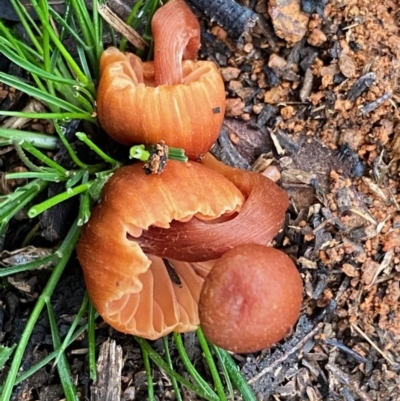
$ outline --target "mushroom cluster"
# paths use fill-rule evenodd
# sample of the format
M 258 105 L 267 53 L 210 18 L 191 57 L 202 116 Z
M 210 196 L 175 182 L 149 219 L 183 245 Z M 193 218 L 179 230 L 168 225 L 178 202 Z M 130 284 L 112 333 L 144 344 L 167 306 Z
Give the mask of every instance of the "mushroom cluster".
M 237 352 L 251 352 L 270 346 L 283 338 L 299 318 L 302 295 L 302 281 L 294 264 L 285 254 L 268 246 L 281 227 L 288 204 L 288 196 L 279 186 L 262 175 L 225 166 L 207 153 L 218 135 L 223 119 L 225 103 L 224 85 L 215 64 L 204 61 L 194 61 L 200 42 L 199 22 L 183 0 L 172 0 L 157 11 L 153 18 L 152 26 L 155 45 L 154 62 L 143 62 L 133 54 L 123 54 L 114 48 L 106 49 L 101 59 L 101 75 L 98 94 L 98 116 L 103 127 L 113 138 L 124 144 L 146 143 L 150 145 L 162 140 L 172 146 L 184 148 L 191 161 L 185 163 L 169 160 L 162 174 L 146 175 L 139 163 L 118 169 L 104 187 L 101 202 L 95 207 L 78 243 L 77 251 L 91 299 L 102 318 L 117 330 L 154 340 L 173 331 L 183 332 L 194 330 L 200 323 L 207 337 L 218 346 Z

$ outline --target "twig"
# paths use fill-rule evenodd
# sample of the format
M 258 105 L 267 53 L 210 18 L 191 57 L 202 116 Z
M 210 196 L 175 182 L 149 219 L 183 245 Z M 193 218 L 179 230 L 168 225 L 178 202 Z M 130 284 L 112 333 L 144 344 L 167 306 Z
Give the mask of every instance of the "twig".
M 99 14 L 117 31 L 123 35 L 130 43 L 138 49 L 144 50 L 149 45 L 145 41 L 134 29 L 127 25 L 115 14 L 113 12 L 108 6 L 99 4 L 98 9 Z
M 320 322 L 322 323 L 317 324 L 315 328 L 311 331 L 295 346 L 272 363 L 272 364 L 265 368 L 255 376 L 248 381 L 249 385 L 255 382 L 265 375 L 273 370 L 280 364 L 289 357 L 289 356 L 297 351 L 304 346 L 306 342 L 316 334 L 322 327 L 324 323 Z
M 386 252 L 382 261 L 376 270 L 370 285 L 366 288 L 369 289 L 375 284 L 376 284 L 376 280 L 379 274 L 389 266 L 391 262 L 394 255 L 394 251 L 395 250 L 391 249 Z
M 358 396 L 362 401 L 372 401 L 372 399 L 363 391 L 359 388 L 357 384 L 353 381 L 349 375 L 340 369 L 336 366 L 330 363 L 329 362 L 326 366 L 327 369 L 331 371 L 335 378 L 336 379 L 343 385 L 349 386 Z
M 369 213 L 365 212 L 364 212 L 354 207 L 349 209 L 351 212 L 361 217 L 372 224 L 376 226 L 378 223 Z
M 374 110 L 382 104 L 392 96 L 392 93 L 390 92 L 386 92 L 386 93 L 377 99 L 373 102 L 366 103 L 361 109 L 361 114 L 364 115 Z
M 91 400 L 93 401 L 112 400 L 120 398 L 121 388 L 121 373 L 123 365 L 122 347 L 116 344 L 115 340 L 108 339 L 101 347 L 97 364 L 98 378 L 97 382 L 91 386 Z
M 382 355 L 383 358 L 387 360 L 390 364 L 395 365 L 397 364 L 383 352 L 367 335 L 354 323 L 351 323 L 351 325 L 357 332 L 359 334 L 378 352 Z
M 356 360 L 357 362 L 362 363 L 367 363 L 368 359 L 363 357 L 359 354 L 346 346 L 342 343 L 333 339 L 328 338 L 325 340 L 326 344 L 327 344 L 335 347 L 346 353 Z
M 347 95 L 348 100 L 353 101 L 357 99 L 364 91 L 371 87 L 374 82 L 376 78 L 376 74 L 372 72 L 369 72 L 359 78 L 353 85 L 349 91 Z

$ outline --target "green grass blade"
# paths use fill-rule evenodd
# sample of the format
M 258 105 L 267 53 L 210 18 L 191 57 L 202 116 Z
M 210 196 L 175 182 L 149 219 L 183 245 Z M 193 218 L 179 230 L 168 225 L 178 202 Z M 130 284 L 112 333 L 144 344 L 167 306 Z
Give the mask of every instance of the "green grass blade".
M 16 346 L 15 343 L 12 347 L 8 347 L 0 345 L 0 369 L 2 369 L 7 361 L 9 359 L 13 352 Z
M 58 253 L 55 253 L 31 262 L 23 264 L 1 268 L 0 269 L 0 278 L 26 271 L 43 268 L 45 265 L 54 263 L 59 257 Z
M 30 208 L 28 212 L 28 217 L 33 218 L 42 213 L 46 210 L 58 204 L 75 196 L 88 190 L 92 184 L 92 182 L 88 182 L 90 183 L 83 184 L 68 190 L 49 199 L 41 203 L 35 205 Z
M 212 397 L 216 395 L 209 385 L 202 377 L 197 371 L 187 355 L 182 339 L 180 334 L 173 332 L 173 336 L 179 355 L 185 367 L 189 373 L 191 377 L 195 380 L 202 390 L 202 391 L 206 393 Z M 219 397 L 216 398 L 219 399 Z
M 104 152 L 92 141 L 89 138 L 85 133 L 81 132 L 77 132 L 75 135 L 83 142 L 92 150 L 96 153 L 106 162 L 110 164 L 114 167 L 118 167 L 122 164 L 109 156 Z
M 74 319 L 69 329 L 67 334 L 64 339 L 61 345 L 58 346 L 58 354 L 56 357 L 54 364 L 58 364 L 57 363 L 59 359 L 66 350 L 67 347 L 70 342 L 73 335 L 79 323 L 82 318 L 84 313 L 86 312 L 89 299 L 88 295 L 86 291 L 79 310 Z
M 210 343 L 209 344 L 209 345 L 216 356 L 219 362 L 220 368 L 221 368 L 224 375 L 225 380 L 226 384 L 226 387 L 229 393 L 229 397 L 232 401 L 234 398 L 234 392 L 231 380 L 227 369 L 224 363 L 223 363 L 220 349 L 214 345 Z
M 49 150 L 54 150 L 56 147 L 58 139 L 57 137 L 39 133 L 32 132 L 13 129 L 0 128 L 0 137 L 18 141 L 23 140 L 30 143 L 34 146 L 38 148 Z
M 46 113 L 28 112 L 20 112 L 4 111 L 0 111 L 0 115 L 5 116 L 19 117 L 23 118 L 40 119 L 46 119 L 66 121 L 75 120 L 75 119 L 84 120 L 88 121 L 92 123 L 96 123 L 96 120 L 91 114 L 84 112 L 79 113 L 75 112 Z
M 86 44 L 93 44 L 95 40 L 95 35 L 94 31 L 91 17 L 83 1 L 75 0 L 70 0 L 76 17 L 80 28 L 85 39 Z
M 210 393 L 204 391 L 203 388 L 196 386 L 187 380 L 170 368 L 163 358 L 155 351 L 151 347 L 146 340 L 135 336 L 136 341 L 138 342 L 141 348 L 145 348 L 148 353 L 150 359 L 172 377 L 174 377 L 180 384 L 184 386 L 188 389 L 196 393 L 200 396 L 209 401 L 219 401 L 218 396 L 214 392 Z
M 10 45 L 4 38 L 0 37 L 0 52 L 4 54 L 8 59 L 25 70 L 29 72 L 46 80 L 60 83 L 70 85 L 76 85 L 77 82 L 73 80 L 54 75 L 44 70 L 40 67 L 35 65 L 26 59 L 23 58 L 16 54 L 14 50 L 10 49 Z
M 67 401 L 79 401 L 77 394 L 76 388 L 72 381 L 70 367 L 66 356 L 63 351 L 57 361 L 57 368 L 62 386 L 64 391 L 65 396 Z M 61 342 L 56 321 L 52 306 L 50 302 L 49 298 L 47 298 L 46 302 L 51 331 L 54 349 L 61 347 Z
M 41 38 L 41 32 L 31 18 L 27 12 L 24 6 L 17 0 L 10 0 L 10 1 L 22 24 L 30 40 L 33 44 L 36 49 L 42 56 L 43 50 L 37 38 L 37 37 Z M 34 33 L 30 27 L 36 28 Z
M 82 46 L 78 45 L 77 46 L 77 50 L 79 58 L 80 63 L 82 67 L 83 71 L 87 77 L 91 78 L 91 75 L 90 66 L 88 62 L 85 50 Z
M 71 3 L 74 10 L 74 13 L 78 22 L 79 28 L 82 33 L 87 49 L 86 53 L 90 61 L 92 70 L 94 71 L 96 76 L 98 75 L 98 69 L 99 69 L 96 51 L 95 52 L 96 42 L 96 35 L 94 31 L 94 28 L 91 17 L 88 11 L 84 2 L 77 0 L 71 0 Z
M 167 363 L 171 370 L 172 368 L 173 370 L 173 366 L 169 348 L 168 340 L 168 336 L 165 336 L 162 338 L 163 342 L 164 350 L 166 358 Z M 177 401 L 182 401 L 182 398 L 177 380 L 174 377 L 170 376 L 171 383 L 173 388 L 175 392 L 175 396 Z
M 2 38 L 7 48 L 14 49 L 22 60 L 28 60 L 34 65 L 39 65 L 39 62 L 42 58 L 41 54 L 37 53 L 35 50 L 16 38 L 4 24 L 0 20 L 0 31 L 4 36 Z M 45 86 L 36 74 L 31 73 L 31 75 L 39 89 L 45 91 L 47 90 Z
M 63 176 L 58 173 L 54 172 L 55 173 L 49 172 L 31 172 L 27 171 L 29 172 L 14 173 L 10 173 L 6 174 L 5 178 L 8 180 L 9 179 L 28 179 L 37 178 L 46 181 L 59 182 L 64 180 L 66 176 Z
M 77 186 L 78 182 L 82 180 L 84 176 L 89 175 L 86 173 L 88 172 L 83 169 L 80 170 L 71 172 L 70 174 L 70 178 L 67 180 L 66 185 L 66 189 L 72 189 L 76 184 Z M 88 181 L 87 179 L 86 182 Z
M 0 222 L 1 220 L 0 236 L 3 234 L 7 225 L 12 218 L 29 203 L 42 191 L 48 186 L 48 182 L 40 180 L 35 180 L 35 185 L 28 190 L 22 193 L 19 199 L 10 204 L 8 208 L 4 208 L 3 204 L 1 205 L 2 207 L 0 210 Z
M 44 102 L 49 105 L 53 105 L 62 109 L 72 112 L 82 113 L 84 111 L 68 102 L 57 97 L 32 86 L 22 81 L 18 78 L 11 76 L 0 71 L 0 81 L 25 93 Z
M 82 226 L 88 222 L 91 214 L 92 199 L 91 196 L 90 191 L 88 191 L 82 194 L 81 195 L 80 204 L 78 216 L 78 226 Z
M 51 67 L 51 55 L 52 49 L 51 47 L 49 34 L 48 30 L 44 29 L 42 36 L 43 60 L 43 66 L 44 70 L 48 73 L 52 72 Z M 49 15 L 48 4 L 47 0 L 40 0 L 40 6 L 46 20 L 49 20 Z M 47 84 L 48 92 L 55 96 L 54 82 L 48 79 Z
M 93 1 L 92 20 L 93 20 L 94 42 L 96 61 L 96 65 L 99 66 L 100 62 L 100 58 L 102 53 L 104 49 L 102 37 L 103 33 L 103 27 L 102 18 L 99 18 L 98 7 L 98 3 L 97 1 Z M 96 70 L 96 74 L 98 74 L 98 70 Z
M 88 335 L 89 357 L 89 371 L 90 377 L 94 382 L 97 381 L 96 356 L 95 349 L 96 344 L 95 335 L 95 327 L 96 311 L 91 301 L 89 299 L 88 310 Z
M 149 60 L 152 58 L 154 45 L 152 40 L 151 23 L 153 16 L 155 12 L 159 6 L 160 5 L 158 0 L 151 0 L 147 2 L 149 5 L 149 10 L 147 16 L 147 22 L 143 36 L 143 38 L 146 42 L 151 43 L 151 45 L 148 51 L 147 58 Z
M 126 24 L 130 26 L 136 21 L 138 20 L 137 16 L 139 10 L 143 3 L 143 0 L 138 0 L 134 5 L 126 21 Z M 120 48 L 119 46 L 120 51 L 124 52 L 126 50 L 127 42 L 128 42 L 126 38 L 124 37 L 123 36 L 120 42 Z
M 257 401 L 257 397 L 255 395 L 253 391 L 245 379 L 240 372 L 235 362 L 229 353 L 223 349 L 219 349 L 222 363 L 224 364 L 228 372 L 231 379 L 242 396 L 244 401 Z
M 208 366 L 210 370 L 219 398 L 222 401 L 226 401 L 226 397 L 223 385 L 217 369 L 213 358 L 206 339 L 200 327 L 196 330 L 196 334 L 199 340 L 200 345 L 204 353 L 205 358 Z
M 57 13 L 54 9 L 50 8 L 49 11 L 52 16 L 63 28 L 63 32 L 68 32 L 73 38 L 76 42 L 78 44 L 85 48 L 86 48 L 86 44 L 85 43 L 81 38 L 76 31 L 76 27 L 75 29 L 68 24 L 66 20 Z
M 43 163 L 45 164 L 52 169 L 53 169 L 59 173 L 59 174 L 64 176 L 68 176 L 68 171 L 63 167 L 44 154 L 44 153 L 39 150 L 31 144 L 30 143 L 23 140 L 20 140 L 17 145 L 17 143 L 14 144 L 23 148 L 23 149 L 31 154 Z
M 92 82 L 87 78 L 73 58 L 58 37 L 48 20 L 47 21 L 43 12 L 38 5 L 37 0 L 30 0 L 43 26 L 43 29 L 46 29 L 48 33 L 50 38 L 58 49 L 64 58 L 71 69 L 76 75 L 79 82 L 84 86 L 88 87 L 90 91 L 94 94 L 94 86 Z
M 94 100 L 87 100 L 85 96 L 84 96 L 77 90 L 76 89 L 73 93 L 73 96 L 77 99 L 77 103 L 81 106 L 89 113 L 93 113 L 94 109 L 95 111 Z
M 45 366 L 50 362 L 58 355 L 59 349 L 57 349 L 46 356 L 36 364 L 34 365 L 28 370 L 20 374 L 17 378 L 15 382 L 15 385 L 17 385 L 29 378 L 31 376 Z M 67 345 L 68 346 L 72 344 L 77 338 L 81 336 L 84 331 L 87 330 L 88 325 L 86 323 L 85 325 L 78 329 L 76 333 L 73 334 L 70 341 Z
M 146 372 L 147 383 L 148 395 L 148 400 L 151 401 L 155 401 L 154 392 L 154 386 L 152 377 L 152 373 L 150 363 L 149 355 L 146 349 L 141 346 L 140 344 L 142 353 L 144 367 Z
M 27 344 L 41 312 L 46 303 L 46 301 L 52 294 L 74 249 L 80 234 L 80 229 L 74 222 L 66 237 L 58 251 L 61 257 L 50 277 L 43 291 L 39 297 L 33 310 L 30 315 L 15 352 L 4 386 L 1 401 L 7 401 L 10 399 L 11 395 L 25 350 Z

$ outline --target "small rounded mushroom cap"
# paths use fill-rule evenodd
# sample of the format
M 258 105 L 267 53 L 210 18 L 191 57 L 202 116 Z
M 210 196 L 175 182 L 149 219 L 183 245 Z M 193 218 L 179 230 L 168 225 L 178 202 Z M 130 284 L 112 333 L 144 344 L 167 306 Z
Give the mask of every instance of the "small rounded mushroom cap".
M 255 352 L 273 345 L 284 338 L 299 318 L 303 286 L 299 273 L 290 258 L 282 252 L 273 248 L 257 244 L 245 244 L 238 246 L 224 254 L 216 264 L 206 278 L 200 295 L 199 308 L 199 314 L 201 325 L 207 338 L 219 347 L 238 353 Z

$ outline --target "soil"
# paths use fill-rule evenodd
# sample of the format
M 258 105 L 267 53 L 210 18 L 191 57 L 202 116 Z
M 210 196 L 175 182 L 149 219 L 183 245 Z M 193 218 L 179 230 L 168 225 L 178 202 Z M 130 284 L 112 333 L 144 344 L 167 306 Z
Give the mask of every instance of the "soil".
M 258 21 L 252 29 L 233 40 L 230 26 L 219 26 L 197 10 L 203 29 L 201 58 L 213 60 L 219 65 L 227 90 L 227 114 L 219 139 L 211 151 L 226 163 L 241 168 L 254 170 L 275 180 L 289 193 L 291 201 L 284 227 L 273 243 L 295 261 L 301 273 L 305 288 L 301 319 L 291 334 L 277 346 L 256 354 L 234 356 L 243 373 L 261 400 L 331 400 L 394 401 L 400 399 L 400 202 L 399 179 L 400 143 L 399 86 L 400 56 L 400 7 L 395 1 L 385 0 L 269 0 L 245 0 L 241 3 L 258 14 Z M 9 345 L 16 342 L 48 273 L 42 270 L 15 277 L 4 284 L 0 299 L 0 342 Z M 145 375 L 139 349 L 134 341 L 99 322 L 97 343 L 123 358 L 122 385 L 127 399 L 146 399 Z M 84 288 L 79 267 L 71 265 L 59 285 L 53 301 L 60 329 L 67 329 L 82 300 Z M 14 400 L 59 400 L 60 391 L 54 370 L 49 365 L 14 390 Z M 87 340 L 84 336 L 69 351 L 74 378 L 83 396 L 90 397 L 86 349 Z M 46 355 L 51 340 L 48 322 L 42 318 L 24 358 L 24 370 L 34 364 L 39 353 Z M 11 251 L 19 248 L 21 240 L 31 228 L 22 213 L 19 221 L 11 224 L 2 248 Z M 174 399 L 170 385 L 161 372 L 155 371 L 156 392 L 160 400 Z M 9 109 L 21 96 L 6 88 L 0 91 L 1 108 Z M 4 172 L 19 166 L 10 150 L 1 154 Z M 190 333 L 184 337 L 190 353 L 198 359 L 200 351 Z M 45 236 L 39 241 L 45 248 L 63 235 L 62 224 L 51 238 Z M 123 348 L 118 350 L 106 341 L 110 336 Z

